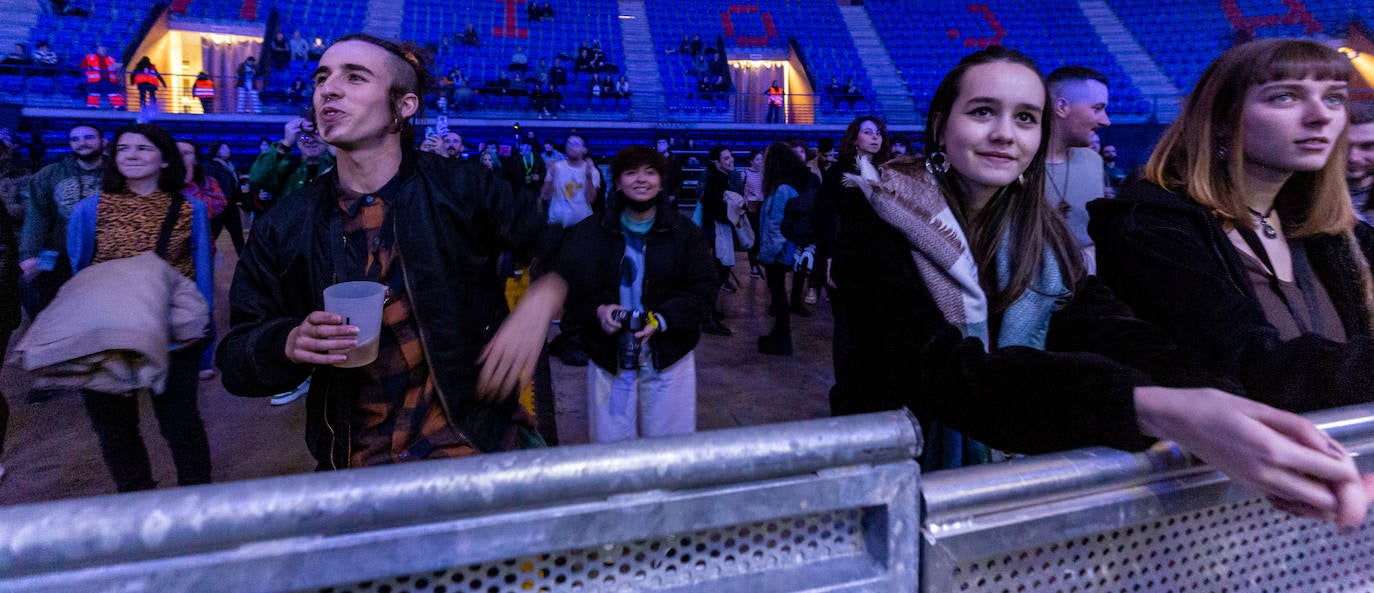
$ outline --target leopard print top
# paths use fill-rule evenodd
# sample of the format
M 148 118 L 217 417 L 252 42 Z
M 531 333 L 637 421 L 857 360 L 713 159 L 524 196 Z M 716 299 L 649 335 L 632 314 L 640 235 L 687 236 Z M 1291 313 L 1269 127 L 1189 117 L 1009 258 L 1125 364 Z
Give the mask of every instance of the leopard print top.
M 146 196 L 139 196 L 126 192 L 102 194 L 97 207 L 93 264 L 111 260 L 136 256 L 144 252 L 155 250 L 158 237 L 169 207 L 172 194 L 160 190 Z M 183 200 L 178 217 L 170 236 L 165 260 L 184 276 L 194 281 L 196 277 L 195 263 L 191 250 L 191 232 L 193 217 L 193 208 L 189 200 Z

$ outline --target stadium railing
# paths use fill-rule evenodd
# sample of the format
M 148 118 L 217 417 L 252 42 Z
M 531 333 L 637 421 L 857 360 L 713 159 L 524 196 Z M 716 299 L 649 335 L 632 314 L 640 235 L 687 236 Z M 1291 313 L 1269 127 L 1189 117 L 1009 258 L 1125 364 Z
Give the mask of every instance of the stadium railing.
M 922 475 L 912 460 L 922 446 L 919 430 L 909 414 L 894 412 L 716 431 L 612 445 L 587 445 L 33 504 L 0 508 L 0 590 L 19 592 L 91 591 L 250 592 L 663 591 L 686 592 L 863 591 L 1365 591 L 1374 590 L 1374 518 L 1343 534 L 1325 523 L 1288 516 L 1167 442 L 1137 454 L 1094 448 Z M 1346 447 L 1364 473 L 1374 471 L 1374 403 L 1308 415 Z
M 128 590 L 200 593 L 290 591 L 621 591 L 658 589 L 751 593 L 766 591 L 911 592 L 917 585 L 918 471 L 912 458 L 920 451 L 920 431 L 909 414 L 893 413 L 724 430 L 620 444 L 574 446 L 337 472 L 321 473 L 0 508 L 0 589 L 6 592 Z
M 1175 446 L 1166 444 L 1136 455 L 1108 449 L 1088 449 L 1022 459 L 1007 463 L 923 475 L 922 590 L 931 592 L 1082 591 L 1374 591 L 1374 518 L 1346 534 L 1325 523 L 1291 517 L 1273 509 L 1265 499 L 1235 485 L 1221 473 L 1192 461 Z M 1364 473 L 1374 472 L 1374 405 L 1360 405 L 1308 415 L 1348 449 Z

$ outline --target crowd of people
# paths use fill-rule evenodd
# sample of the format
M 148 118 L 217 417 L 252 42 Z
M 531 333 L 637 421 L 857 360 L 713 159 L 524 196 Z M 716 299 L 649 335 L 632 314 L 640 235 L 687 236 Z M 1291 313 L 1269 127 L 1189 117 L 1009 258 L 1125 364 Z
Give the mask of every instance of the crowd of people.
M 505 68 L 486 80 L 471 80 L 458 65 L 466 48 L 480 47 L 480 37 L 473 23 L 468 23 L 460 33 L 443 35 L 427 48 L 435 58 L 439 75 L 432 80 L 424 95 L 430 107 L 439 111 L 470 111 L 487 106 L 522 105 L 541 118 L 555 118 L 566 109 L 565 96 L 577 97 L 589 105 L 618 108 L 632 97 L 631 82 L 595 39 L 584 40 L 576 48 L 533 60 L 521 45 L 515 48 Z M 319 60 L 329 42 L 319 37 L 311 38 L 299 30 L 292 31 L 289 40 L 284 30 L 277 30 L 265 44 L 261 56 L 251 55 L 240 59 L 232 72 L 217 76 L 201 70 L 193 81 L 191 95 L 201 104 L 203 113 L 229 112 L 262 114 L 264 103 L 289 107 L 307 107 L 314 89 L 308 68 Z M 125 82 L 137 88 L 139 109 L 158 109 L 159 94 L 165 95 L 167 80 L 148 56 L 143 56 L 130 69 L 101 45 L 79 59 L 75 70 L 82 77 L 87 107 L 125 110 L 133 97 L 126 97 Z M 714 47 L 702 49 L 699 35 L 693 43 L 684 39 L 685 56 L 694 61 L 692 72 L 699 77 L 700 97 L 713 101 L 724 99 L 731 89 L 728 65 Z M 46 42 L 39 42 L 32 51 L 22 42 L 0 60 L 0 71 L 50 76 L 62 73 L 61 59 Z M 530 22 L 553 21 L 555 12 L 550 2 L 532 2 L 527 6 Z
M 272 103 L 303 107 L 309 102 L 311 90 L 308 80 L 308 65 L 319 60 L 327 44 L 321 37 L 309 39 L 298 29 L 288 41 L 284 32 L 278 31 L 262 53 L 266 57 L 260 65 L 257 56 L 247 56 L 239 61 L 233 72 L 217 78 L 204 71 L 199 72 L 192 84 L 191 96 L 199 101 L 204 113 L 214 112 L 217 99 L 237 113 L 261 113 L 264 93 Z M 74 73 L 80 76 L 88 108 L 96 109 L 104 107 L 124 111 L 133 98 L 125 96 L 126 85 L 136 87 L 139 109 L 157 110 L 159 99 L 166 98 L 167 80 L 149 55 L 140 57 L 131 67 L 127 67 L 103 45 L 96 46 L 73 64 L 65 61 L 43 40 L 30 53 L 27 44 L 20 43 L 0 61 L 0 72 L 49 77 Z
M 1110 124 L 1106 78 L 1073 65 L 1044 75 L 1024 54 L 997 45 L 965 56 L 935 89 L 921 143 L 893 137 L 880 117 L 858 116 L 836 144 L 783 139 L 752 150 L 675 151 L 670 140 L 626 148 L 598 165 L 582 135 L 572 132 L 559 145 L 524 134 L 513 151 L 485 141 L 470 153 L 457 129 L 416 130 L 430 74 L 420 48 L 360 34 L 340 38 L 322 55 L 313 79 L 312 118 L 291 120 L 240 176 L 222 144 L 205 152 L 149 123 L 122 127 L 108 139 L 90 124 L 70 130 L 71 155 L 8 187 L 0 223 L 0 328 L 17 328 L 21 301 L 34 323 L 15 347 L 28 356 L 53 356 L 40 386 L 79 389 L 119 491 L 153 488 L 132 401 L 112 394 L 155 391 L 154 408 L 184 485 L 209 481 L 205 434 L 196 405 L 197 380 L 218 377 L 232 394 L 284 402 L 307 394 L 306 440 L 322 471 L 556 445 L 547 359 L 582 353 L 592 440 L 606 443 L 696 430 L 696 351 L 702 332 L 730 336 L 716 305 L 741 251 L 768 286 L 773 327 L 756 344 L 762 356 L 793 355 L 791 320 L 826 295 L 833 312 L 831 411 L 835 415 L 908 408 L 928 435 L 921 462 L 928 472 L 1095 444 L 1135 451 L 1168 438 L 1291 513 L 1349 526 L 1362 522 L 1374 492 L 1374 476 L 1361 476 L 1343 447 L 1297 413 L 1368 401 L 1374 373 L 1374 309 L 1370 304 L 1374 230 L 1362 221 L 1374 175 L 1374 112 L 1349 98 L 1350 61 L 1311 40 L 1259 40 L 1230 49 L 1210 66 L 1140 171 L 1123 172 L 1096 132 Z M 159 331 L 111 346 L 87 335 L 102 329 L 48 312 L 82 307 L 82 291 L 56 289 L 66 283 L 114 291 L 108 270 L 162 277 L 162 284 L 138 283 L 184 315 Z M 209 252 L 216 233 L 236 227 L 242 209 L 258 211 L 250 239 L 233 242 L 240 253 L 229 296 L 230 328 L 219 340 L 212 332 Z M 354 280 L 385 285 L 378 342 L 359 346 L 360 326 L 322 305 L 325 288 Z M 64 338 L 118 349 L 144 352 L 133 378 L 75 369 L 53 351 Z M 705 168 L 694 215 L 679 210 L 692 158 Z M 373 363 L 351 364 L 354 348 L 375 347 Z M 528 282 L 511 310 L 506 289 L 520 278 Z M 533 380 L 533 404 L 515 396 Z M 547 343 L 555 317 L 563 344 Z

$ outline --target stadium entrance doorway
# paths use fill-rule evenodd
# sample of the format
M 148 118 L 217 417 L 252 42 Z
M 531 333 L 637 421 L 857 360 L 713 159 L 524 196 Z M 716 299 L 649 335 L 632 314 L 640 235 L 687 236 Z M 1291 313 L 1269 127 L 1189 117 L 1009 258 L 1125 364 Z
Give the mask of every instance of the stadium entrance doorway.
M 788 60 L 762 60 L 758 59 L 730 60 L 733 87 L 735 91 L 735 121 L 741 123 L 765 123 L 769 105 L 768 88 L 776 81 L 783 90 L 783 105 L 780 123 L 799 124 L 814 124 L 814 93 L 809 80 L 795 56 L 789 56 Z

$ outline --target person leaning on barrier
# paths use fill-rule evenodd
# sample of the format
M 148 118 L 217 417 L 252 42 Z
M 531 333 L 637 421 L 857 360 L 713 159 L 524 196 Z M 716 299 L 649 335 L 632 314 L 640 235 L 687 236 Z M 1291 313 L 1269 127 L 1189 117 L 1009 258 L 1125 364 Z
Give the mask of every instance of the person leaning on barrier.
M 421 107 L 420 93 L 429 74 L 417 49 L 360 34 L 343 37 L 327 50 L 313 76 L 316 85 L 313 100 L 320 138 L 337 148 L 337 167 L 306 185 L 260 219 L 239 261 L 230 291 L 231 327 L 220 346 L 218 361 L 226 388 L 236 395 L 261 397 L 292 388 L 311 375 L 306 440 L 321 470 L 466 455 L 538 444 L 531 419 L 511 396 L 522 379 L 526 381 L 566 287 L 555 274 L 534 282 L 506 326 L 505 281 L 495 265 L 503 250 L 527 255 L 544 226 L 534 201 L 517 202 L 504 180 L 475 163 L 460 166 L 438 156 L 413 150 L 414 130 L 411 119 Z M 376 362 L 356 369 L 334 368 L 356 344 L 358 329 L 336 314 L 322 311 L 322 291 L 332 283 L 354 280 L 381 282 L 390 287 Z M 487 343 L 500 325 L 505 339 Z M 392 422 L 400 414 L 411 422 Z
M 1207 387 L 1218 380 L 1205 374 L 1156 327 L 1137 319 L 1094 278 L 1085 275 L 1070 232 L 1044 197 L 1048 94 L 1033 61 L 1016 51 L 997 46 L 966 56 L 935 90 L 925 130 L 928 160 L 896 159 L 876 170 L 860 159 L 861 175 L 846 178 L 865 189 L 866 202 L 843 217 L 833 272 L 854 338 L 854 389 L 885 398 L 885 408 L 909 406 L 929 429 L 923 468 L 968 464 L 970 456 L 988 456 L 971 438 L 1008 451 L 1038 453 L 1094 445 L 1131 449 L 1147 447 L 1155 438 L 1171 439 L 1242 484 L 1267 496 L 1282 510 L 1352 525 L 1363 521 L 1374 476 L 1363 481 L 1341 446 L 1302 417 Z
M 1347 82 L 1355 72 L 1343 54 L 1314 41 L 1261 39 L 1233 49 L 1219 57 L 1203 74 L 1180 115 L 1162 137 L 1145 167 L 1145 180 L 1125 187 L 1116 199 L 1091 202 L 1091 233 L 1099 245 L 1100 276 L 1138 316 L 1159 326 L 1214 374 L 1228 379 L 1228 389 L 1264 403 L 1299 412 L 1374 401 L 1374 308 L 1371 304 L 1370 261 L 1374 260 L 1374 229 L 1356 220 L 1344 176 L 1347 140 Z

